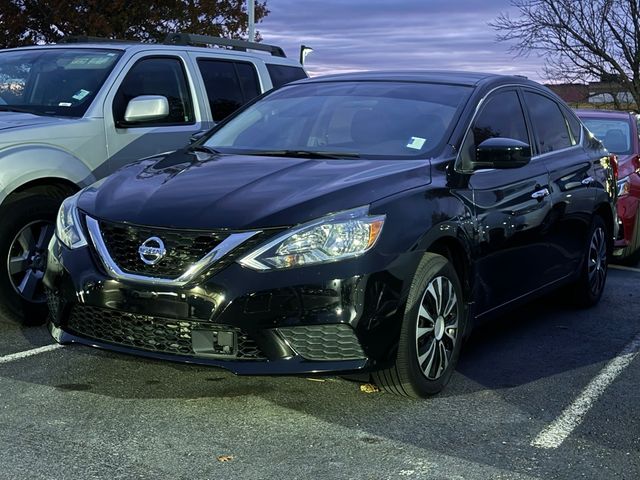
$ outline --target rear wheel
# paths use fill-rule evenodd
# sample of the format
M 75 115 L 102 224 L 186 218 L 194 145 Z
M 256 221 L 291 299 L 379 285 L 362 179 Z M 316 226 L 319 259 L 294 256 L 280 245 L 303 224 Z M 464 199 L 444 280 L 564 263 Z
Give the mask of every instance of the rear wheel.
M 573 287 L 573 294 L 575 302 L 578 307 L 586 308 L 594 305 L 598 303 L 604 290 L 608 268 L 609 254 L 611 250 L 611 240 L 608 234 L 607 228 L 603 220 L 600 216 L 595 216 L 592 222 L 588 238 L 589 240 L 585 250 L 579 278 Z
M 0 313 L 24 324 L 41 324 L 46 320 L 47 312 L 46 299 L 42 281 L 47 262 L 47 246 L 54 232 L 55 218 L 61 199 L 43 195 L 24 195 L 4 206 L 0 212 Z
M 395 364 L 389 369 L 374 372 L 373 377 L 378 386 L 391 393 L 416 398 L 425 397 L 440 392 L 448 382 L 455 368 L 459 357 L 463 334 L 467 323 L 467 312 L 465 308 L 461 285 L 455 270 L 452 265 L 445 257 L 428 252 L 421 261 L 413 280 L 403 320 Z

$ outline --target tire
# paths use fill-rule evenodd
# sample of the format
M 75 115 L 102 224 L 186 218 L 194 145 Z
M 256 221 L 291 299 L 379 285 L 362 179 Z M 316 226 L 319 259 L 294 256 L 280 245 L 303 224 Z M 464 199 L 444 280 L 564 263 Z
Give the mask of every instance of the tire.
M 25 325 L 36 325 L 44 323 L 47 317 L 47 305 L 42 280 L 45 268 L 48 243 L 54 231 L 56 214 L 62 198 L 38 194 L 21 194 L 0 210 L 0 315 L 7 317 Z
M 602 295 L 605 286 L 612 243 L 609 237 L 608 230 L 603 219 L 597 215 L 592 220 L 584 255 L 580 269 L 580 275 L 578 279 L 572 287 L 573 299 L 575 306 L 579 308 L 588 308 L 598 303 Z
M 461 284 L 453 266 L 445 257 L 431 253 L 426 253 L 419 264 L 411 285 L 400 334 L 397 355 L 394 366 L 373 373 L 373 379 L 380 388 L 390 393 L 413 398 L 423 398 L 439 393 L 449 381 L 458 361 L 463 337 L 467 324 L 468 309 L 465 308 Z M 417 328 L 426 329 L 419 332 Z

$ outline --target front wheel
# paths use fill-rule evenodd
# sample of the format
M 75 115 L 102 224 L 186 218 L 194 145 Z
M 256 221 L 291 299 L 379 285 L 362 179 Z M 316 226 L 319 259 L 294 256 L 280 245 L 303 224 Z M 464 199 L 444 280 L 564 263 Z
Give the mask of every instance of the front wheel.
M 47 252 L 48 244 L 54 232 L 55 217 L 60 201 L 52 197 L 41 195 L 29 195 L 20 198 L 3 207 L 0 213 L 0 314 L 25 324 L 40 324 L 45 322 L 47 314 L 46 299 L 42 281 L 47 262 Z
M 422 259 L 414 277 L 411 287 L 401 329 L 396 360 L 392 367 L 374 373 L 373 377 L 378 386 L 391 393 L 416 398 L 426 397 L 440 392 L 448 382 L 455 368 L 459 357 L 463 334 L 467 324 L 467 315 L 461 285 L 453 265 L 445 257 L 432 253 L 426 253 Z

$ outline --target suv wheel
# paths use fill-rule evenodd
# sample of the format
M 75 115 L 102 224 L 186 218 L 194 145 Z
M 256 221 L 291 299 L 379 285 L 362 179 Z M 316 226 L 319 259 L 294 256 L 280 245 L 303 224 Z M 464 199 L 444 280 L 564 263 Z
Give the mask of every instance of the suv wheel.
M 382 389 L 395 394 L 416 398 L 429 396 L 440 392 L 448 382 L 456 366 L 467 321 L 467 315 L 461 285 L 455 270 L 445 257 L 428 252 L 421 261 L 412 283 L 402 325 L 395 364 L 391 368 L 373 373 L 374 380 Z
M 61 199 L 43 195 L 26 195 L 16 199 L 3 207 L 0 216 L 0 314 L 25 324 L 31 325 L 44 323 L 47 315 L 46 297 L 44 291 L 42 280 L 47 263 L 47 246 L 54 232 L 55 218 Z

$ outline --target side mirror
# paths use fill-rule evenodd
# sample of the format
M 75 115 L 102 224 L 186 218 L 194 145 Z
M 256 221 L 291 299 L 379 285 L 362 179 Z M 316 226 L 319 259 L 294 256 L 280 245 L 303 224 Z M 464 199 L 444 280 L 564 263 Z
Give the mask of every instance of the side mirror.
M 142 95 L 131 99 L 127 105 L 124 118 L 125 122 L 130 123 L 136 123 L 161 119 L 167 117 L 169 113 L 169 105 L 166 97 L 158 95 Z
M 531 161 L 531 147 L 527 144 L 519 140 L 508 138 L 496 138 L 488 138 L 476 147 L 476 160 L 474 164 L 474 169 L 485 168 L 493 168 L 497 169 L 516 168 L 526 165 Z

